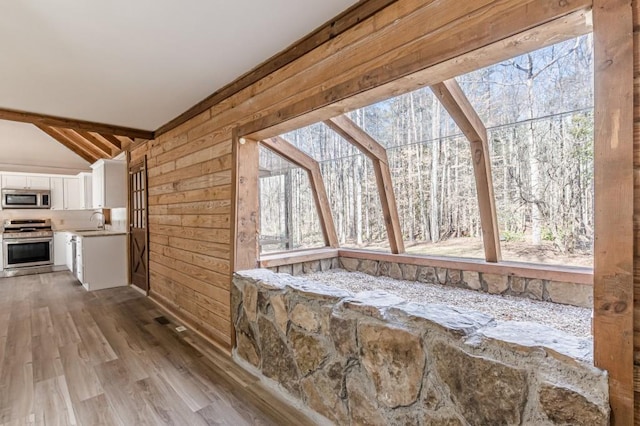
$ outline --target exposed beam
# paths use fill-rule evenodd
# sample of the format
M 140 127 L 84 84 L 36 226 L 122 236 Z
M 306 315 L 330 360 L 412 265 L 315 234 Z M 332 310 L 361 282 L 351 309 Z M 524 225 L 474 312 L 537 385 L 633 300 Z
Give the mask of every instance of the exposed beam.
M 326 120 L 325 124 L 342 136 L 345 140 L 353 145 L 372 160 L 373 166 L 387 233 L 392 253 L 396 254 L 403 253 L 405 250 L 390 170 L 388 164 L 388 159 L 385 148 L 347 117 L 343 115 Z
M 517 0 L 504 0 L 499 8 L 490 5 L 471 14 L 466 14 L 444 24 L 447 30 L 437 29 L 412 42 L 411 50 L 405 45 L 405 55 L 391 57 L 388 62 L 330 86 L 324 86 L 312 95 L 286 105 L 253 121 L 241 124 L 238 129 L 239 135 L 262 139 L 319 121 L 349 109 L 357 108 L 406 91 L 408 87 L 416 88 L 436 83 L 463 73 L 487 66 L 540 47 L 540 43 L 535 39 L 533 43 L 526 38 L 536 33 L 535 27 L 553 23 L 558 33 L 551 38 L 557 42 L 570 37 L 577 31 L 590 32 L 584 18 L 584 11 L 591 8 L 592 0 L 545 2 L 545 7 L 533 7 L 530 3 Z M 464 43 L 451 43 L 452 39 L 468 41 Z M 510 46 L 504 43 L 509 39 L 515 43 Z M 527 33 L 522 38 L 518 33 Z M 493 23 L 487 27 L 488 19 Z M 400 80 L 399 85 L 393 84 Z M 581 21 L 574 19 L 582 17 Z
M 82 149 L 78 147 L 75 143 L 71 141 L 65 136 L 60 133 L 55 129 L 50 127 L 38 125 L 36 124 L 35 126 L 45 133 L 83 159 L 91 164 L 97 161 L 98 157 L 94 156 L 94 154 L 89 153 Z
M 319 163 L 314 159 L 281 137 L 276 137 L 265 140 L 261 142 L 265 147 L 307 171 L 323 234 L 326 246 L 335 248 L 339 246 L 337 234 L 331 211 L 330 205 L 320 168 Z
M 454 78 L 431 86 L 432 90 L 466 137 L 470 143 L 481 223 L 485 255 L 485 259 L 489 262 L 497 262 L 501 260 L 501 255 L 497 217 L 488 143 L 487 131 L 482 121 Z
M 56 128 L 57 131 L 73 142 L 79 147 L 87 152 L 92 153 L 99 158 L 106 158 L 107 155 L 98 148 L 78 134 L 74 130 L 61 128 Z M 109 153 L 108 157 L 110 157 Z
M 81 137 L 83 138 L 100 150 L 103 154 L 109 158 L 113 157 L 114 151 L 110 144 L 105 143 L 104 141 L 94 136 L 92 133 L 78 130 L 74 131 Z
M 633 378 L 634 355 L 633 328 L 634 314 L 634 244 L 633 221 L 634 205 L 633 144 L 634 78 L 634 50 L 632 0 L 593 0 L 595 93 L 594 130 L 594 217 L 595 223 L 594 266 L 594 359 L 596 367 L 607 370 L 609 378 L 609 393 L 613 425 L 633 425 L 640 419 L 634 418 L 634 382 Z
M 154 131 L 156 136 L 163 134 L 193 118 L 225 99 L 248 87 L 277 70 L 303 56 L 317 47 L 329 41 L 380 11 L 398 0 L 368 0 L 360 1 L 336 17 L 325 23 L 313 32 L 234 81 L 215 92 L 179 116 Z
M 385 147 L 380 144 L 345 115 L 341 115 L 324 121 L 324 123 L 346 140 L 357 148 L 366 155 L 373 160 L 378 160 L 388 164 L 388 161 Z
M 122 150 L 122 144 L 120 140 L 114 136 L 112 135 L 93 132 L 93 135 L 102 139 L 113 147 L 118 150 Z
M 73 119 L 33 113 L 8 109 L 0 108 L 0 119 L 12 121 L 23 122 L 44 126 L 66 128 L 76 130 L 91 131 L 116 135 L 149 139 L 153 139 L 155 134 L 151 131 L 136 129 L 125 127 Z
M 258 237 L 259 231 L 259 196 L 258 192 L 259 178 L 259 145 L 257 141 L 249 139 L 244 139 L 242 144 L 234 133 L 232 149 L 232 154 L 234 166 L 232 170 L 232 199 L 233 235 L 232 244 L 233 248 L 231 252 L 232 260 L 232 272 L 257 268 L 258 265 L 259 253 Z

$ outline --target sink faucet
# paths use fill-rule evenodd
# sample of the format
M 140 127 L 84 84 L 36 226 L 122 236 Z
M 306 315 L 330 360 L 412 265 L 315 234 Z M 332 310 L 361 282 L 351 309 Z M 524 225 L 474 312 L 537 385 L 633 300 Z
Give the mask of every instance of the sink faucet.
M 105 229 L 105 217 L 103 213 L 99 211 L 95 211 L 91 216 L 90 219 L 91 222 L 95 216 L 98 216 L 97 222 L 98 221 L 97 227 L 100 231 Z

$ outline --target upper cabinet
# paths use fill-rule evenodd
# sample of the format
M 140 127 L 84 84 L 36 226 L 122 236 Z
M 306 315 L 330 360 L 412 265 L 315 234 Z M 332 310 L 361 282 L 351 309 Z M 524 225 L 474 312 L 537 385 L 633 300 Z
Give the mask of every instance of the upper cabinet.
M 119 160 L 99 160 L 91 166 L 93 170 L 92 176 L 93 200 L 93 208 L 124 208 L 127 204 L 127 185 L 126 162 Z
M 46 190 L 50 190 L 50 178 L 45 176 L 34 176 L 20 175 L 2 174 L 2 188 L 11 189 L 23 189 Z

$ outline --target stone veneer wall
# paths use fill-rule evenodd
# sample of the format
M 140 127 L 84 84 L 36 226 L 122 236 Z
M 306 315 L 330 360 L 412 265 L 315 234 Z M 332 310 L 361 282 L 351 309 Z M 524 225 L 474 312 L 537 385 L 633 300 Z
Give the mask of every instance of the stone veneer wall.
M 298 277 L 260 269 L 235 274 L 232 287 L 232 311 L 236 334 L 234 356 L 237 361 L 268 381 L 273 380 L 285 391 L 334 423 L 341 425 L 544 425 L 563 424 L 596 426 L 609 424 L 607 374 L 590 365 L 592 340 L 577 338 L 548 327 L 530 323 L 498 322 L 488 315 L 441 305 L 418 305 L 381 291 L 359 293 L 355 295 Z
M 563 282 L 504 275 L 491 274 L 437 267 L 415 265 L 392 262 L 363 259 L 341 257 L 332 259 L 319 260 L 268 268 L 275 272 L 282 272 L 297 276 L 311 272 L 324 271 L 341 267 L 348 271 L 356 271 L 375 276 L 386 276 L 394 279 L 416 281 L 427 283 L 446 285 L 495 294 L 501 294 L 590 308 L 593 306 L 593 285 L 568 282 Z

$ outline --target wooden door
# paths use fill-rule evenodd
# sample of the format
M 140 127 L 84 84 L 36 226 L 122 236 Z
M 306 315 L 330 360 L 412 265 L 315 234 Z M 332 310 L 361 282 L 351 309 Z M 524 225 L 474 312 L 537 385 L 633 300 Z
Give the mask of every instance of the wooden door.
M 147 200 L 147 179 L 146 156 L 142 161 L 135 163 L 129 165 L 129 203 L 130 245 L 130 280 L 132 284 L 147 292 L 149 288 L 148 259 L 148 223 Z

